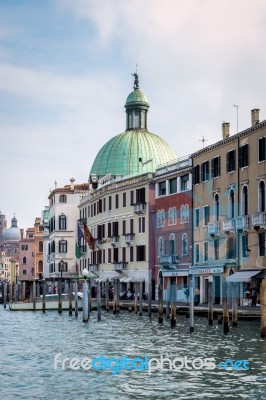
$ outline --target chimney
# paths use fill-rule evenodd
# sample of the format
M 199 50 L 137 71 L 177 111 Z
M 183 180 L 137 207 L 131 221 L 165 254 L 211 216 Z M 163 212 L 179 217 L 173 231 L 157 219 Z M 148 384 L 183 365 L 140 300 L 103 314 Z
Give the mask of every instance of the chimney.
M 259 113 L 260 109 L 252 109 L 251 112 L 251 126 L 254 126 L 258 124 L 259 122 Z
M 231 124 L 227 122 L 223 122 L 222 125 L 222 133 L 223 139 L 225 139 L 229 137 L 230 135 L 229 131 L 230 125 Z
M 74 189 L 74 185 L 75 179 L 73 178 L 70 179 L 71 187 L 72 192 Z
M 24 229 L 20 229 L 21 240 L 23 240 L 24 236 Z

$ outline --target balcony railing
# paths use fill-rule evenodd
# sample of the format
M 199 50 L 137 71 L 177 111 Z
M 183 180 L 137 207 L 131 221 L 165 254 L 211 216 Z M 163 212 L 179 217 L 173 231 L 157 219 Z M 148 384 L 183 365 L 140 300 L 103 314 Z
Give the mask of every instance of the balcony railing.
M 110 244 L 115 246 L 116 245 L 119 243 L 119 236 L 113 236 L 109 238 L 110 242 Z
M 125 270 L 127 268 L 127 264 L 129 263 L 121 261 L 119 262 L 114 262 L 114 270 L 117 271 Z
M 237 230 L 249 230 L 249 216 L 240 216 L 236 218 L 236 220 L 235 225 Z
M 266 212 L 257 212 L 259 213 L 252 214 L 252 225 L 254 228 L 257 227 L 266 227 Z
M 137 213 L 142 213 L 146 211 L 146 203 L 136 203 L 138 204 L 134 204 L 134 212 Z
M 209 222 L 208 225 L 208 233 L 209 235 L 218 236 L 220 235 L 220 225 L 219 221 L 215 221 L 217 222 Z
M 176 255 L 160 255 L 160 256 L 159 260 L 161 265 L 175 265 L 179 264 L 179 257 Z
M 134 239 L 135 234 L 133 233 L 128 233 L 130 234 L 125 234 L 125 241 L 128 243 L 132 242 Z
M 228 218 L 223 221 L 223 230 L 227 232 L 234 232 L 235 230 L 235 218 Z

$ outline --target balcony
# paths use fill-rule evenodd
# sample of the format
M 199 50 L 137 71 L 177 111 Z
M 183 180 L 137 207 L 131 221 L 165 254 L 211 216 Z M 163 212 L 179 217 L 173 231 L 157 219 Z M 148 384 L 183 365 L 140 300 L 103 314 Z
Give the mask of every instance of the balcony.
M 128 233 L 130 234 L 125 234 L 125 242 L 130 244 L 134 239 L 135 234 L 133 233 Z
M 95 271 L 98 271 L 99 267 L 99 264 L 89 264 L 88 267 L 89 271 L 93 271 L 91 272 Z
M 240 216 L 236 218 L 235 225 L 237 230 L 240 231 L 244 231 L 242 230 L 248 231 L 249 229 L 249 216 Z
M 220 234 L 220 225 L 219 221 L 215 221 L 217 222 L 209 222 L 208 225 L 208 234 L 212 236 L 219 236 Z
M 257 229 L 261 228 L 266 229 L 266 212 L 257 212 L 259 213 L 252 214 L 252 227 L 257 230 Z
M 142 214 L 142 213 L 146 212 L 146 203 L 136 203 L 138 204 L 134 204 L 134 212 L 138 214 Z
M 176 255 L 161 255 L 159 258 L 160 265 L 165 266 L 175 265 L 179 264 L 179 257 Z
M 94 244 L 95 242 L 95 246 L 99 249 L 103 248 L 102 247 L 101 244 L 102 246 L 102 239 L 101 238 L 97 238 L 96 240 L 95 238 Z
M 119 242 L 119 236 L 113 236 L 109 238 L 109 243 L 113 246 L 117 246 Z
M 117 271 L 121 271 L 127 269 L 127 264 L 129 263 L 121 261 L 120 262 L 116 262 L 112 263 L 114 264 L 114 270 Z
M 223 230 L 226 232 L 235 232 L 235 218 L 228 218 L 223 221 Z

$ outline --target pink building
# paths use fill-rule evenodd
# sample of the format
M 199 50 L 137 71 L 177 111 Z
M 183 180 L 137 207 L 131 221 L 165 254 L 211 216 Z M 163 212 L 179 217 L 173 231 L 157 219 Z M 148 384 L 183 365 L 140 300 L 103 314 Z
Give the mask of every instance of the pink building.
M 28 228 L 26 231 L 26 238 L 20 240 L 19 243 L 19 280 L 22 281 L 32 281 L 34 277 L 34 228 Z

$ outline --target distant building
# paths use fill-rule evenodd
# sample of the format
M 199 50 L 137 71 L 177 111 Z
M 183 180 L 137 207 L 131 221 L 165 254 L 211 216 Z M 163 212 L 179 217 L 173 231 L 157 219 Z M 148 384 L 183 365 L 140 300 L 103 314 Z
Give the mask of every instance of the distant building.
M 3 239 L 3 234 L 7 228 L 7 222 L 6 217 L 5 215 L 1 213 L 1 210 L 0 213 L 0 246 Z
M 28 228 L 26 231 L 26 238 L 21 239 L 19 242 L 19 280 L 22 281 L 31 281 L 35 279 L 34 264 L 34 228 Z
M 40 279 L 42 279 L 44 270 L 43 268 L 44 262 L 44 237 L 43 228 L 41 225 L 41 218 L 35 218 L 34 229 L 34 274 L 35 278 Z
M 18 256 L 19 250 L 19 241 L 23 235 L 23 230 L 18 228 L 17 224 L 17 220 L 14 216 L 11 221 L 11 227 L 5 230 L 2 235 L 2 240 L 0 244 L 0 251 L 4 251 L 7 256 L 14 256 L 14 255 Z

